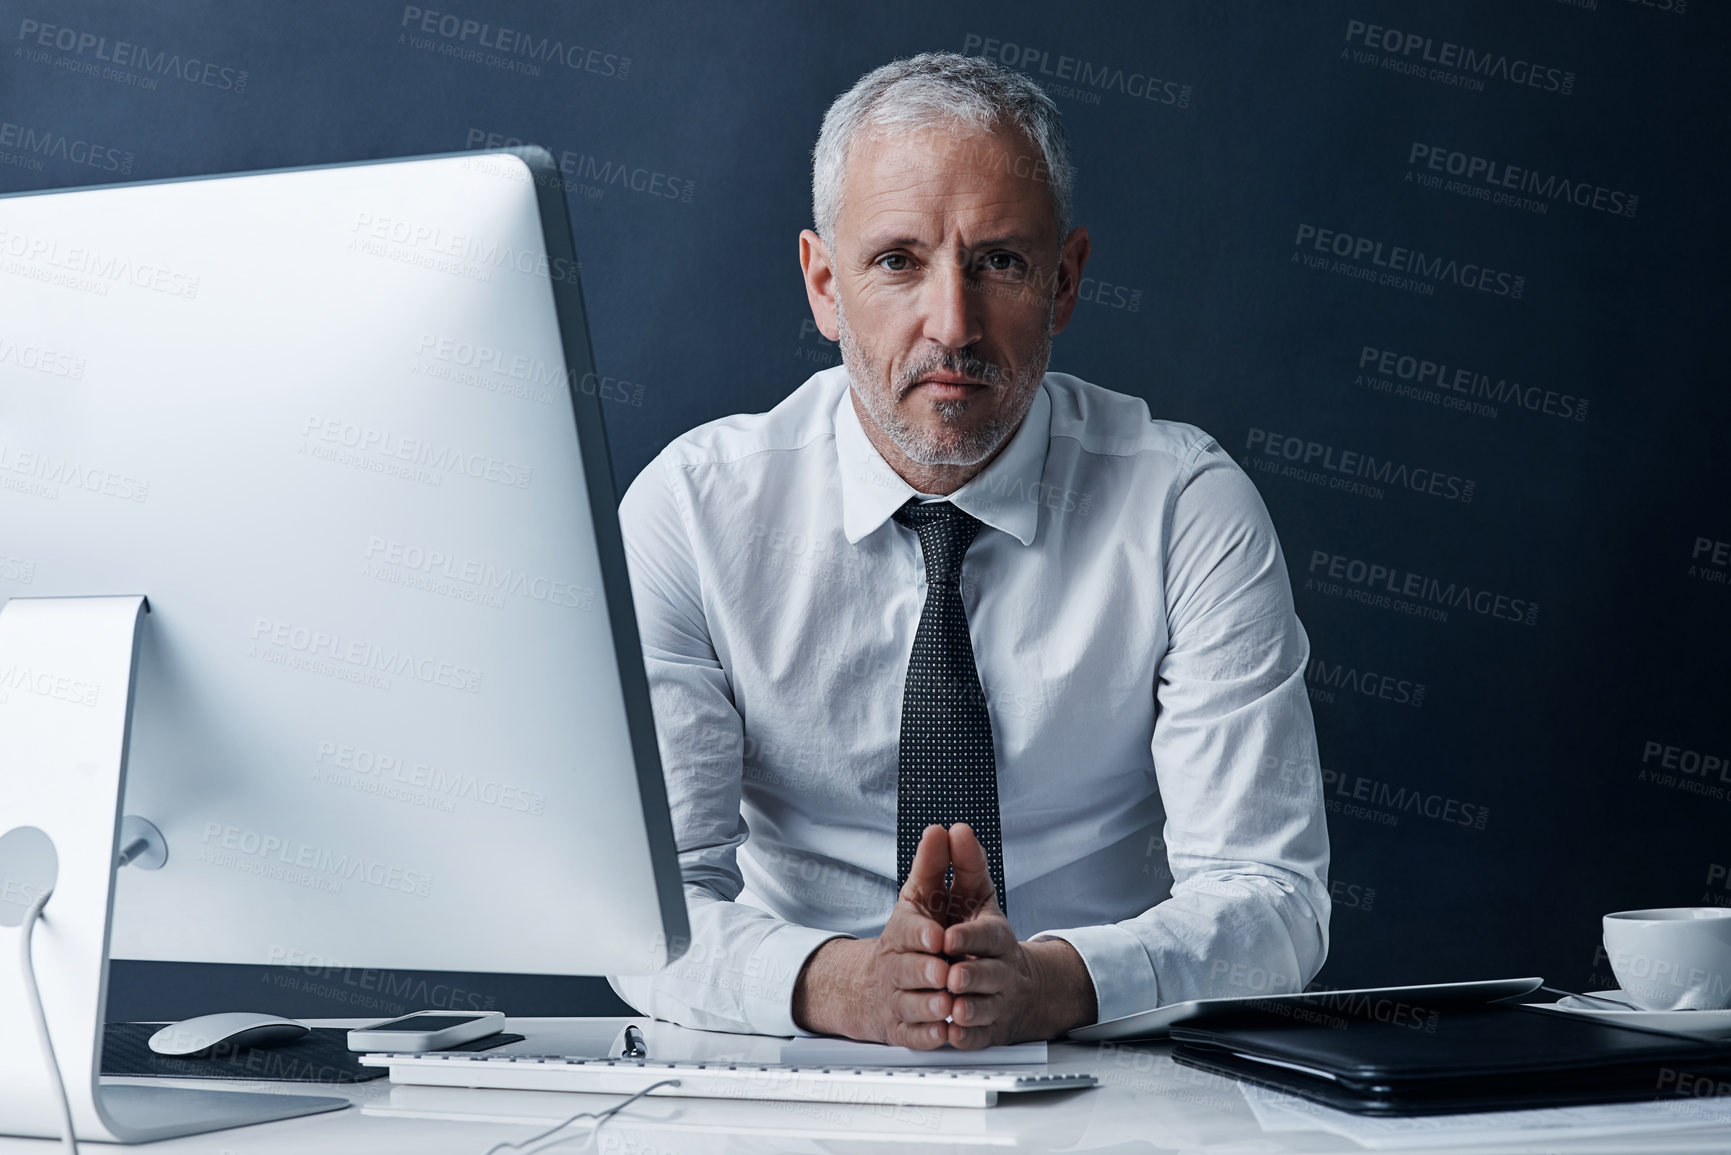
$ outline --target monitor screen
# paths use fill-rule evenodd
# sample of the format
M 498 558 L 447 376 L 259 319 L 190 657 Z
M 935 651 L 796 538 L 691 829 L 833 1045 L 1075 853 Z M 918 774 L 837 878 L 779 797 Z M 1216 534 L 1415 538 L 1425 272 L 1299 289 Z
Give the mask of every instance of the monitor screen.
M 550 159 L 537 149 L 0 197 L 0 598 L 137 593 L 149 598 L 136 683 L 125 811 L 156 823 L 170 850 L 162 870 L 121 870 L 113 919 L 114 958 L 553 974 L 645 973 L 662 966 L 684 936 L 685 916 L 615 511 L 565 206 Z

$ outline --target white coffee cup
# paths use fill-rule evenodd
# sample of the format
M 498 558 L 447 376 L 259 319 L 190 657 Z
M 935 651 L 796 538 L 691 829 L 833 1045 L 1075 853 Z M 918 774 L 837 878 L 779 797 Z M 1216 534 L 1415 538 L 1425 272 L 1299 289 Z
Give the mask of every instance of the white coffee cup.
M 1638 909 L 1603 916 L 1603 940 L 1612 970 L 1629 1001 L 1647 1010 L 1702 1010 L 1731 1008 L 1731 909 L 1712 907 Z

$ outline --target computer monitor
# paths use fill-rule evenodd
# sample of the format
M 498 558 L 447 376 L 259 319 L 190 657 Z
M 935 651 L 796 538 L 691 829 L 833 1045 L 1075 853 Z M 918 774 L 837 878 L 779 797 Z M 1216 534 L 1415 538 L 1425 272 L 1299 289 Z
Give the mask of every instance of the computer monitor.
M 150 608 L 140 648 L 124 811 L 155 823 L 168 842 L 162 869 L 121 871 L 112 913 L 113 958 L 560 975 L 651 973 L 678 954 L 686 917 L 617 519 L 617 506 L 564 199 L 550 157 L 534 148 L 16 195 L 0 200 L 0 597 L 145 594 Z

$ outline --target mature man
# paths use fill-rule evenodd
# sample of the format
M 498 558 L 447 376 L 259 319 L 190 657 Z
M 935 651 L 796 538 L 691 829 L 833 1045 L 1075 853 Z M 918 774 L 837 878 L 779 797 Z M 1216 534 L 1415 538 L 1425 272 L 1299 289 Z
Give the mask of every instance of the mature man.
M 828 110 L 813 157 L 814 230 L 800 234 L 800 260 L 816 325 L 841 346 L 843 366 L 816 374 L 769 413 L 716 420 L 676 440 L 637 478 L 620 507 L 694 937 L 685 956 L 656 977 L 612 980 L 641 1011 L 696 1027 L 781 1034 L 826 1033 L 917 1047 L 971 1047 L 1043 1037 L 1180 999 L 1298 989 L 1319 969 L 1327 951 L 1327 841 L 1313 727 L 1302 678 L 1308 655 L 1277 539 L 1253 485 L 1211 438 L 1191 426 L 1152 420 L 1144 401 L 1046 370 L 1052 337 L 1069 323 L 1091 242 L 1070 220 L 1072 178 L 1062 126 L 1053 103 L 1033 82 L 981 59 L 929 53 L 870 72 Z

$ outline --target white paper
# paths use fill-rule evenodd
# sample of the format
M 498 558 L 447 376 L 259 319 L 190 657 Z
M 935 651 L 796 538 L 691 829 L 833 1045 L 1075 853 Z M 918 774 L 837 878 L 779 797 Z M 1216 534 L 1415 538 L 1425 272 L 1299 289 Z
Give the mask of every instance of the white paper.
M 802 1066 L 967 1067 L 992 1067 L 1043 1064 L 1048 1060 L 1047 1043 L 1043 1041 L 989 1047 L 976 1050 L 958 1050 L 947 1045 L 933 1050 L 918 1050 L 875 1043 L 824 1037 L 795 1038 L 782 1044 L 780 1058 L 781 1064 Z
M 1562 1142 L 1637 1133 L 1672 1131 L 1731 1124 L 1731 1100 L 1691 1099 L 1603 1104 L 1496 1112 L 1391 1118 L 1360 1116 L 1266 1089 L 1239 1084 L 1260 1126 L 1267 1132 L 1322 1130 L 1376 1150 L 1475 1145 L 1499 1142 Z

